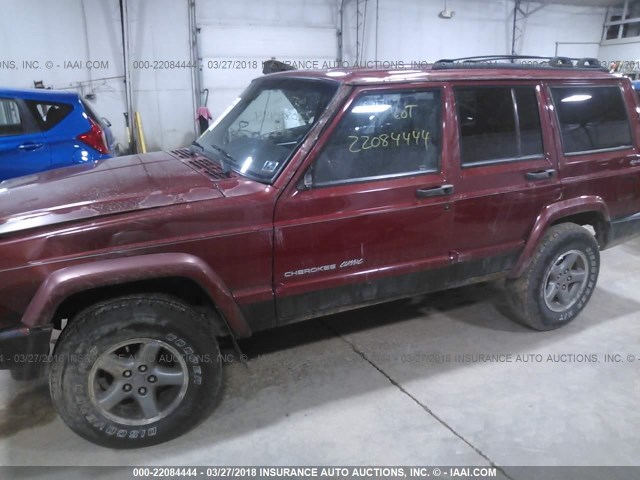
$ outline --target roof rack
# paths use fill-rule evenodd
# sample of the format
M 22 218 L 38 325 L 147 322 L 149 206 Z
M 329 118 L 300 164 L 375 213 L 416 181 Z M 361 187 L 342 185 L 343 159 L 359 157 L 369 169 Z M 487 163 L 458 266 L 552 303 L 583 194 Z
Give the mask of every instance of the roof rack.
M 488 56 L 481 56 L 465 57 L 453 59 L 442 59 L 435 62 L 433 66 L 433 70 L 458 69 L 462 68 L 477 69 L 495 68 L 512 69 L 556 69 L 560 68 L 578 70 L 589 70 L 608 71 L 597 58 L 592 58 L 548 57 L 519 55 L 492 55 Z

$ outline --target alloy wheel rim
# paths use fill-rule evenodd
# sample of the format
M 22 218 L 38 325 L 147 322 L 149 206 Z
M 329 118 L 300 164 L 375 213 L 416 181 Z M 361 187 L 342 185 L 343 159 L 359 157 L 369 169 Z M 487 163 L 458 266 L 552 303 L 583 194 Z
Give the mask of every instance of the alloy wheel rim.
M 92 367 L 88 378 L 89 396 L 92 403 L 104 416 L 118 423 L 128 425 L 144 425 L 156 422 L 170 414 L 182 401 L 186 393 L 189 382 L 189 374 L 185 360 L 174 347 L 161 340 L 149 338 L 134 338 L 116 344 L 99 356 Z
M 566 311 L 573 307 L 582 295 L 586 287 L 589 276 L 589 263 L 585 254 L 578 250 L 570 250 L 559 255 L 548 270 L 544 284 L 543 296 L 547 307 L 552 311 L 557 313 L 561 313 Z

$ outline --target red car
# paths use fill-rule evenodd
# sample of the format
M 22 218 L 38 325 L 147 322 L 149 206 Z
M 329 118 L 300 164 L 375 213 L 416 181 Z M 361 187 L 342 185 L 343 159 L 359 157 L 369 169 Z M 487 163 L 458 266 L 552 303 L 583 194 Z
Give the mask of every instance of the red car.
M 50 382 L 54 405 L 66 423 L 78 434 L 101 445 L 123 448 L 157 444 L 182 434 L 207 415 L 220 393 L 222 367 L 217 338 L 246 338 L 254 332 L 339 311 L 486 280 L 505 279 L 514 319 L 538 330 L 551 330 L 574 320 L 591 297 L 599 272 L 599 252 L 640 233 L 640 110 L 629 80 L 606 73 L 592 60 L 551 59 L 539 66 L 471 60 L 439 62 L 426 70 L 282 72 L 257 79 L 190 149 L 116 158 L 6 182 L 0 189 L 0 362 L 18 378 L 33 378 L 51 361 Z M 49 346 L 53 328 L 62 330 L 50 357 Z

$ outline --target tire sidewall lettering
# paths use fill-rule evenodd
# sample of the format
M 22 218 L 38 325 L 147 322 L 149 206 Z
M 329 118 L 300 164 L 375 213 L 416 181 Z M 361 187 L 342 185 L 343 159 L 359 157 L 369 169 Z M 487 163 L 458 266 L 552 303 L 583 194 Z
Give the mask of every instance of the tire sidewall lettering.
M 200 360 L 191 346 L 183 339 L 174 333 L 171 333 L 166 335 L 164 339 L 166 342 L 171 344 L 182 352 L 184 359 L 190 370 L 190 377 L 191 383 L 198 385 L 202 385 L 202 369 L 200 366 Z M 212 361 L 206 354 L 202 357 L 204 361 Z

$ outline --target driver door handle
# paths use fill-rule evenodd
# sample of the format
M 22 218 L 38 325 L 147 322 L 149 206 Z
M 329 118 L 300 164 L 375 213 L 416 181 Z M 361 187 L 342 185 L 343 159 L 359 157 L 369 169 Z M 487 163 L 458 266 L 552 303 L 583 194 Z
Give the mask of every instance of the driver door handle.
M 432 188 L 421 188 L 416 191 L 416 196 L 419 198 L 425 198 L 439 196 L 449 195 L 453 193 L 454 189 L 453 185 L 443 185 L 438 187 Z
M 25 143 L 17 147 L 20 150 L 26 151 L 30 151 L 35 150 L 40 148 L 44 145 L 40 143 Z
M 548 169 L 546 170 L 533 172 L 529 172 L 525 174 L 525 178 L 528 180 L 542 180 L 552 178 L 555 174 L 555 170 L 553 169 Z

